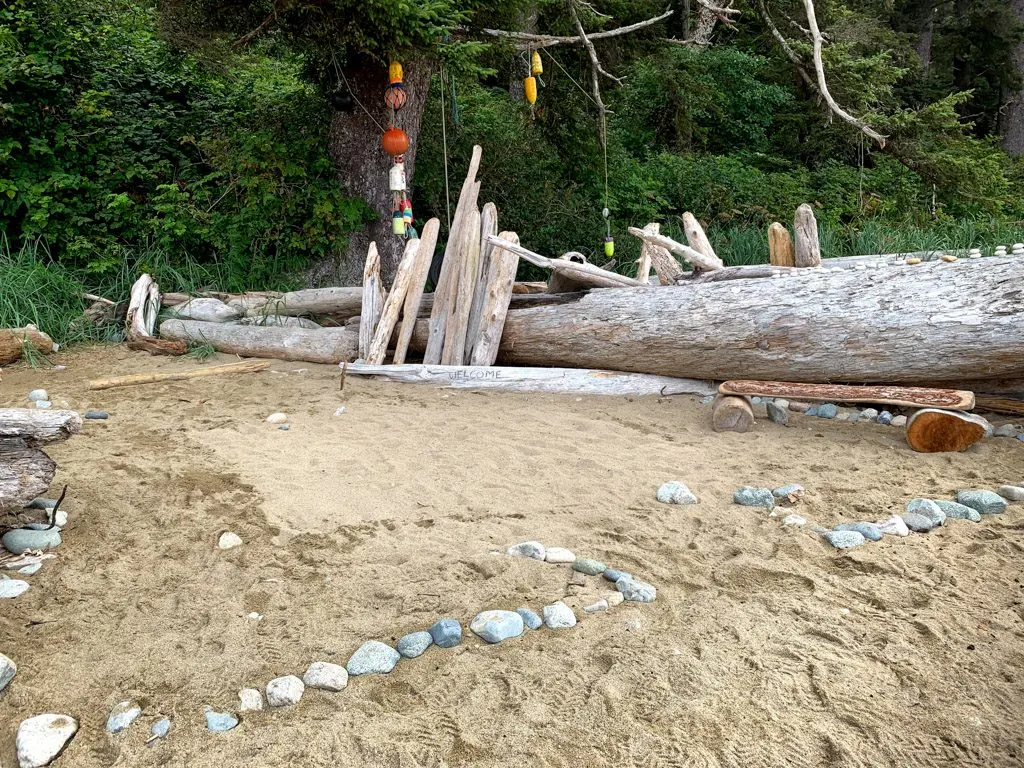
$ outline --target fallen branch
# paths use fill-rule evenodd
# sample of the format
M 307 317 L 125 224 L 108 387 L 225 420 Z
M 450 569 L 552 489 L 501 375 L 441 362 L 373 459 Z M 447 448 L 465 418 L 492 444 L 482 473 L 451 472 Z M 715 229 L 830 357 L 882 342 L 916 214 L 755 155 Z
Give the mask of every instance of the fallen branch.
M 253 373 L 265 370 L 270 367 L 271 362 L 266 360 L 248 360 L 242 362 L 196 369 L 183 372 L 154 372 L 133 374 L 105 379 L 93 380 L 89 382 L 89 389 L 96 390 L 152 383 L 186 380 L 197 378 L 219 375 L 247 373 Z
M 590 264 L 583 264 L 561 259 L 550 259 L 527 249 L 518 244 L 490 235 L 483 239 L 494 246 L 502 248 L 539 267 L 563 274 L 580 283 L 595 287 L 636 287 L 645 285 L 637 280 L 605 270 Z
M 664 235 L 651 233 L 635 227 L 629 227 L 627 232 L 645 241 L 663 248 L 682 257 L 696 269 L 708 271 L 722 269 L 725 265 L 716 255 L 709 256 L 700 252 L 689 246 L 680 243 Z
M 578 45 L 582 42 L 579 36 L 559 36 L 535 34 L 494 29 L 483 29 L 482 31 L 491 36 L 500 37 L 520 41 L 517 47 L 523 50 L 532 50 L 566 44 L 573 44 Z M 661 15 L 633 24 L 607 31 L 591 33 L 589 36 L 590 40 L 606 39 L 630 33 L 657 23 L 666 19 L 673 15 L 674 11 L 668 10 Z

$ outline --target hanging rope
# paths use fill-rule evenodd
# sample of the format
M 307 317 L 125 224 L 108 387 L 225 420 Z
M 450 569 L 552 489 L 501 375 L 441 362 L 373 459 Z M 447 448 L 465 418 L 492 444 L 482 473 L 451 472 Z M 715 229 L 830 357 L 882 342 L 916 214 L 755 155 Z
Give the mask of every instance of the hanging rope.
M 449 233 L 451 229 L 451 220 L 449 178 L 448 151 L 446 133 L 446 113 L 444 96 L 445 88 L 445 79 L 444 75 L 443 62 L 441 62 L 440 67 L 439 74 L 441 81 L 441 121 L 443 144 L 443 157 L 445 181 L 446 205 L 446 213 L 448 228 Z
M 357 105 L 361 108 L 376 126 L 384 133 L 385 129 L 374 117 L 356 96 L 347 79 L 338 64 L 335 57 L 333 49 L 331 53 L 333 64 L 339 79 L 344 82 L 346 87 Z

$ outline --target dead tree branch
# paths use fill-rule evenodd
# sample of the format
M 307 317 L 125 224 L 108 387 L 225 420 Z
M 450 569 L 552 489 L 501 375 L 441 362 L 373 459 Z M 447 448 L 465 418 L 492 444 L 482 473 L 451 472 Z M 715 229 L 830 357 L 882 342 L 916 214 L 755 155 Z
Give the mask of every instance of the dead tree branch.
M 516 47 L 522 49 L 537 49 L 566 44 L 577 45 L 582 43 L 580 36 L 558 36 L 526 33 L 495 29 L 482 29 L 485 34 L 517 41 Z M 669 10 L 656 17 L 612 30 L 592 33 L 588 36 L 590 40 L 606 39 L 630 33 L 653 25 L 670 17 L 675 11 Z
M 604 74 L 610 77 L 602 68 L 593 44 L 586 34 L 575 6 L 575 0 L 569 0 L 568 4 L 571 15 L 579 35 L 580 40 L 586 49 L 591 61 L 591 81 L 593 96 L 599 111 L 599 122 L 600 138 L 603 145 L 605 141 L 605 128 L 607 109 L 601 97 L 599 75 Z

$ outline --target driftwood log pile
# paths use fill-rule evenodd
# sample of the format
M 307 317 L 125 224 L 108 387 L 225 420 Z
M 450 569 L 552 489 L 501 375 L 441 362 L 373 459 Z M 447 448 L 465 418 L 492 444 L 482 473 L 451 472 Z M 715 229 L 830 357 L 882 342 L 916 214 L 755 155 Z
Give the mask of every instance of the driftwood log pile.
M 76 412 L 67 410 L 0 409 L 0 513 L 19 511 L 28 503 L 45 492 L 51 484 L 57 465 L 40 447 L 45 444 L 66 439 L 82 429 L 82 419 Z

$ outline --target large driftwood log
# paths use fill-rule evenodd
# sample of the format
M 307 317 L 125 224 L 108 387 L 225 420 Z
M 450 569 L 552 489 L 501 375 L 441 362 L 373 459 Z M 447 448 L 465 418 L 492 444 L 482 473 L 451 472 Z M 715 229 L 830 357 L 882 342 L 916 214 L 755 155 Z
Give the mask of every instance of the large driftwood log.
M 51 484 L 57 465 L 47 454 L 24 439 L 0 437 L 0 511 L 5 513 L 21 509 L 35 498 L 43 494 Z
M 40 352 L 46 354 L 57 350 L 57 346 L 49 336 L 31 325 L 23 328 L 0 329 L 0 365 L 4 365 L 20 359 L 23 353 L 25 344 L 30 344 Z
M 975 396 L 971 391 L 915 387 L 877 386 L 859 386 L 768 381 L 734 380 L 721 383 L 719 390 L 722 394 L 741 396 L 779 397 L 810 401 L 856 403 L 866 402 L 909 407 L 927 407 L 960 410 L 971 410 L 975 404 Z
M 273 315 L 296 316 L 329 315 L 342 319 L 359 315 L 362 307 L 362 287 L 329 287 L 308 289 L 285 293 L 278 297 L 253 298 L 247 313 L 250 316 Z
M 612 371 L 554 368 L 410 365 L 373 366 L 355 363 L 346 365 L 347 374 L 375 376 L 398 382 L 417 383 L 450 388 L 483 389 L 510 392 L 539 392 L 563 394 L 624 395 L 669 395 L 688 394 L 707 395 L 713 393 L 715 388 L 712 382 Z
M 910 266 L 888 268 L 885 280 L 868 281 L 858 272 L 827 273 L 820 270 L 792 270 L 786 279 L 757 281 L 747 286 L 729 282 L 590 292 L 576 302 L 560 306 L 524 309 L 508 313 L 498 361 L 524 365 L 550 365 L 623 370 L 706 379 L 752 378 L 812 382 L 883 382 L 925 385 L 971 378 L 1024 378 L 1024 303 L 1021 299 L 1022 260 L 1008 257 L 977 260 L 951 268 Z
M 806 203 L 799 206 L 795 214 L 794 227 L 795 236 L 794 261 L 796 267 L 815 267 L 821 265 L 821 256 L 817 222 L 812 207 Z
M 44 410 L 13 408 L 1 408 L 0 413 L 0 438 L 21 438 L 33 443 L 46 443 L 63 440 L 81 431 L 83 420 L 74 410 Z
M 160 325 L 160 335 L 165 338 L 204 341 L 219 351 L 244 356 L 308 362 L 331 363 L 355 360 L 358 350 L 358 328 L 345 327 L 310 330 L 298 328 L 258 327 L 175 320 L 167 320 Z

